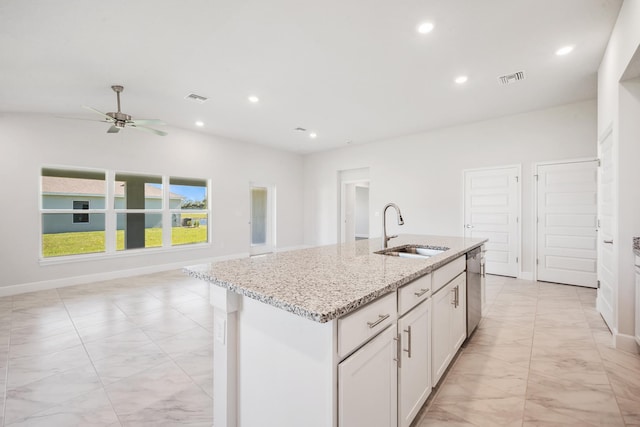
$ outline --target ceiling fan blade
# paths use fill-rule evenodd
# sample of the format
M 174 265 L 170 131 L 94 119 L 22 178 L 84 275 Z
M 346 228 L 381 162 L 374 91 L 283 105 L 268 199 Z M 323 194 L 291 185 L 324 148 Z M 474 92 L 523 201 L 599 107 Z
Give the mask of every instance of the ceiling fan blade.
M 83 105 L 84 108 L 94 112 L 102 116 L 107 120 L 111 122 L 115 121 L 114 120 L 113 118 L 105 113 L 104 113 L 89 106 L 85 106 Z
M 114 125 L 108 129 L 107 133 L 116 133 L 120 132 L 121 128 L 118 127 Z
M 128 127 L 135 129 L 140 130 L 151 133 L 161 136 L 165 136 L 169 134 L 168 133 L 163 131 L 158 130 L 144 126 L 140 125 L 132 124 L 127 124 Z
M 167 125 L 164 121 L 156 119 L 137 119 L 133 120 L 130 120 L 129 123 L 132 123 L 136 125 Z

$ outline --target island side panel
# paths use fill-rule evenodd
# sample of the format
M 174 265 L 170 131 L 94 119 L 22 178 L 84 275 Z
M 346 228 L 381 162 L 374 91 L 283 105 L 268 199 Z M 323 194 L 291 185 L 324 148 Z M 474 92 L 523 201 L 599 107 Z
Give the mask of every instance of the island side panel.
M 238 319 L 238 426 L 253 426 L 264 425 L 284 427 L 337 427 L 337 379 L 336 322 L 318 323 L 246 297 L 241 297 Z
M 214 375 L 213 386 L 213 393 L 215 397 L 213 401 L 214 427 L 237 427 L 237 312 L 240 300 L 239 295 L 217 286 L 210 284 L 210 303 L 214 308 L 213 371 Z

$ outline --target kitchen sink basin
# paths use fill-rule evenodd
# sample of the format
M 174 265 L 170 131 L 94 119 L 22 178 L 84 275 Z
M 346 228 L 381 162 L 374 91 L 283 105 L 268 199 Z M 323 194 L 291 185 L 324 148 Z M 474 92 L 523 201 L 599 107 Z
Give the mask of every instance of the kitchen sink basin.
M 450 248 L 432 246 L 414 245 L 406 245 L 377 251 L 374 253 L 390 256 L 395 256 L 403 258 L 425 259 L 439 254 L 449 249 Z

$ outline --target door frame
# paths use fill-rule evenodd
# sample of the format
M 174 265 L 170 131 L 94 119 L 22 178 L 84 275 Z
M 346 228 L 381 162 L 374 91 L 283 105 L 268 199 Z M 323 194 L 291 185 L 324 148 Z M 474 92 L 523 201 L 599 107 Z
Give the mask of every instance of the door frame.
M 466 201 L 466 181 L 465 177 L 467 172 L 479 172 L 504 169 L 516 168 L 518 180 L 516 185 L 517 191 L 517 214 L 516 243 L 517 251 L 516 249 L 517 265 L 517 278 L 523 278 L 522 267 L 522 184 L 522 164 L 512 164 L 508 165 L 504 165 L 489 167 L 462 169 L 462 206 L 460 223 L 462 226 L 462 236 L 465 236 Z
M 532 237 L 533 247 L 532 259 L 533 271 L 533 281 L 537 281 L 538 277 L 538 266 L 536 262 L 538 250 L 538 232 L 539 224 L 537 220 L 538 214 L 538 168 L 541 166 L 545 166 L 563 164 L 581 163 L 594 161 L 598 161 L 598 157 L 586 157 L 584 158 L 580 158 L 560 160 L 553 161 L 537 162 L 533 164 L 532 185 L 533 183 L 532 194 L 533 199 L 532 208 L 533 233 Z M 598 254 L 596 254 L 596 264 L 598 261 Z
M 249 218 L 248 222 L 249 230 L 248 236 L 249 250 L 249 255 L 252 256 L 265 254 L 275 252 L 277 246 L 276 241 L 276 185 L 250 181 L 249 184 Z M 253 188 L 267 188 L 267 202 L 266 241 L 266 245 L 253 245 L 252 240 L 252 233 L 251 229 L 252 225 L 252 201 L 251 192 Z M 253 249 L 262 246 L 265 250 L 262 251 Z

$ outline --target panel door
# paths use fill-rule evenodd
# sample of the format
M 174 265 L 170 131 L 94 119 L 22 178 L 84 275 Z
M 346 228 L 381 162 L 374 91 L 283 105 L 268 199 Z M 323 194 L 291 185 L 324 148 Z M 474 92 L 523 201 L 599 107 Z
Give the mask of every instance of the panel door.
M 486 273 L 518 277 L 519 219 L 519 167 L 505 167 L 499 168 L 464 171 L 465 189 L 464 201 L 465 237 L 476 238 L 488 238 L 486 245 Z
M 599 158 L 601 163 L 598 169 L 598 216 L 599 222 L 598 241 L 597 245 L 598 249 L 597 275 L 599 283 L 597 294 L 596 307 L 611 330 L 615 329 L 614 318 L 614 303 L 617 278 L 616 254 L 613 237 L 617 226 L 615 212 L 615 200 L 614 196 L 615 174 L 613 159 L 613 141 L 611 131 L 598 143 Z
M 537 167 L 537 280 L 583 286 L 597 288 L 597 161 L 585 161 L 568 163 L 541 165 Z
M 367 344 L 338 365 L 338 409 L 339 427 L 361 426 L 374 427 L 388 427 L 397 425 L 397 365 L 394 359 L 396 355 L 395 327 L 391 326 Z
M 398 332 L 401 336 L 402 351 L 399 372 L 398 398 L 399 422 L 399 427 L 405 427 L 409 426 L 427 399 L 432 389 L 431 378 L 431 299 L 427 299 L 398 320 Z
M 452 346 L 452 313 L 454 301 L 453 285 L 449 284 L 437 292 L 432 298 L 433 302 L 432 331 L 432 382 L 434 386 L 436 385 L 445 371 L 453 357 Z

